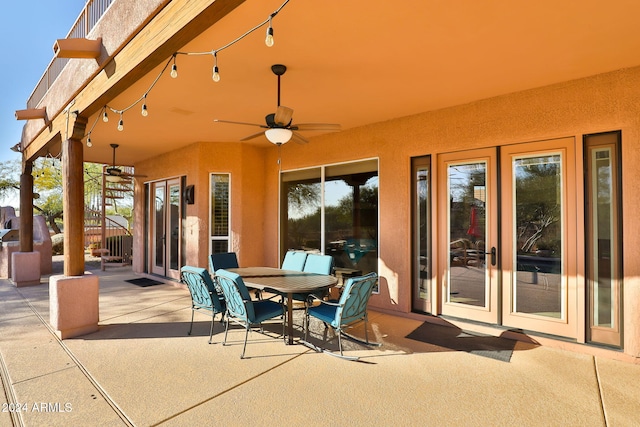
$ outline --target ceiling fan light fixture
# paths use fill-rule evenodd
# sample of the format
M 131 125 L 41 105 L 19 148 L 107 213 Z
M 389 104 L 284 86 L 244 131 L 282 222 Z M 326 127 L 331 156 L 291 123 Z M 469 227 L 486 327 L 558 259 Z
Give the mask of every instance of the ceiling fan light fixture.
M 286 143 L 291 139 L 293 133 L 290 129 L 280 128 L 272 128 L 265 131 L 265 135 L 270 142 L 274 144 L 279 145 Z
M 124 180 L 123 179 L 121 176 L 115 175 L 106 175 L 105 177 L 106 181 L 113 183 L 118 183 Z

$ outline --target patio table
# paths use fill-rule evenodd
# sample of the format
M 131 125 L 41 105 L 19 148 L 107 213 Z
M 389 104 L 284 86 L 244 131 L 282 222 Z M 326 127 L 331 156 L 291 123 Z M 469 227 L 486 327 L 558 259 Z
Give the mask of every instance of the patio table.
M 292 304 L 293 294 L 299 294 L 312 293 L 335 286 L 337 282 L 337 278 L 333 276 L 267 267 L 243 267 L 226 269 L 241 276 L 247 287 L 262 290 L 271 290 L 286 295 L 287 301 L 287 325 L 288 343 L 293 345 L 293 320 L 292 316 L 293 312 Z

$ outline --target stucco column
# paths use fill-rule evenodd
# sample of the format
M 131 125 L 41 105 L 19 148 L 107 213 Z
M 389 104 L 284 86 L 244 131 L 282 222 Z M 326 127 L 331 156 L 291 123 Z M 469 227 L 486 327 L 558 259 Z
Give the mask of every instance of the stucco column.
M 22 173 L 20 177 L 20 226 L 19 230 L 20 248 L 20 252 L 33 252 L 33 190 L 32 161 L 24 160 L 23 163 Z
M 62 142 L 62 165 L 64 236 L 64 276 L 82 276 L 84 272 L 84 194 L 83 167 L 83 143 L 79 140 L 72 137 Z

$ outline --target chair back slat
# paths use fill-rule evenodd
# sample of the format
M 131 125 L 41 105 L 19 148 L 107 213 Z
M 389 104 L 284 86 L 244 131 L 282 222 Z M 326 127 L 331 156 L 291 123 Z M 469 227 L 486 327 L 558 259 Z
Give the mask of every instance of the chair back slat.
M 251 298 L 247 288 L 242 279 L 238 274 L 227 271 L 223 269 L 218 269 L 215 274 L 218 282 L 222 289 L 226 302 L 227 309 L 233 316 L 246 321 L 253 322 L 255 315 L 251 302 Z
M 333 259 L 330 255 L 312 254 L 308 254 L 306 260 L 303 270 L 304 272 L 320 274 L 328 275 L 331 274 L 332 267 L 333 263 Z
M 187 285 L 194 305 L 201 308 L 209 307 L 213 307 L 216 312 L 223 312 L 224 308 L 216 291 L 212 280 L 207 270 L 203 268 L 188 266 L 181 267 L 181 281 Z
M 345 285 L 339 302 L 340 306 L 336 313 L 336 319 L 341 324 L 347 324 L 364 317 L 366 313 L 367 305 L 370 297 L 377 282 L 377 274 L 373 272 L 364 276 L 351 278 L 348 279 Z
M 302 271 L 306 262 L 307 257 L 307 253 L 300 251 L 288 251 L 285 256 L 281 268 L 285 270 Z

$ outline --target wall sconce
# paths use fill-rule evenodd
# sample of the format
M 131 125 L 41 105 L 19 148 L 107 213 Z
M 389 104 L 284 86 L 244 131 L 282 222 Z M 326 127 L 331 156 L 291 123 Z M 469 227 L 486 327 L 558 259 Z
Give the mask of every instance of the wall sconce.
M 46 119 L 46 108 L 41 108 L 37 109 L 16 110 L 15 114 L 16 120 L 21 120 Z
M 102 37 L 94 40 L 83 38 L 70 38 L 68 39 L 59 39 L 54 43 L 53 48 L 54 54 L 59 58 L 75 58 L 96 59 L 100 56 L 102 47 Z

